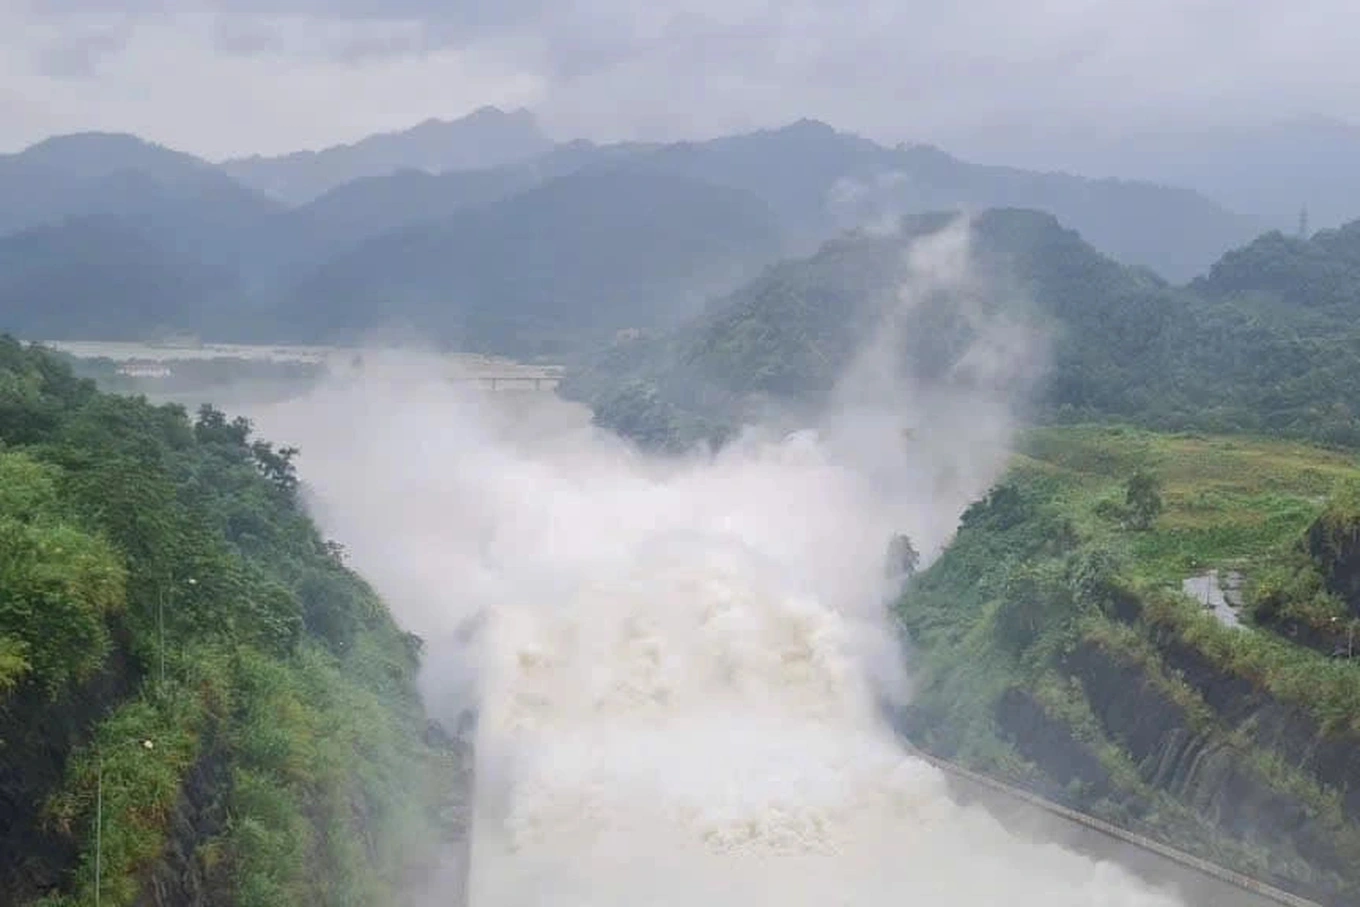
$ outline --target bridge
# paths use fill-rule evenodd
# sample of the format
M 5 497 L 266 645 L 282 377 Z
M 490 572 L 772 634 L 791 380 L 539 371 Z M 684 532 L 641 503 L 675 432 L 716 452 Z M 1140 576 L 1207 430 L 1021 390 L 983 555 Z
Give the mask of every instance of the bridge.
M 555 374 L 494 373 L 492 374 L 457 374 L 450 376 L 450 380 L 461 385 L 470 385 L 486 391 L 524 391 L 539 392 L 555 390 L 561 381 L 561 373 Z
M 221 343 L 176 345 L 105 341 L 38 341 L 44 345 L 81 358 L 104 358 L 118 363 L 120 374 L 154 384 L 170 382 L 177 372 L 188 368 L 189 363 L 213 360 L 232 360 L 240 362 L 292 362 L 326 368 L 335 373 L 352 372 L 363 368 L 365 352 L 372 352 L 361 348 L 283 345 L 257 345 Z M 562 380 L 564 369 L 561 365 L 526 363 L 502 357 L 471 353 L 446 353 L 441 358 L 448 365 L 450 381 L 489 391 L 549 392 L 555 390 Z

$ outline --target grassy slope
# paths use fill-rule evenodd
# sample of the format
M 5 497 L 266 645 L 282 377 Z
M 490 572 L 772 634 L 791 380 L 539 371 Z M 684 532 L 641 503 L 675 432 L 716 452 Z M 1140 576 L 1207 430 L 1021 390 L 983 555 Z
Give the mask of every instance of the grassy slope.
M 1321 234 L 1307 242 L 1270 237 L 1230 254 L 1206 277 L 1187 287 L 1172 287 L 1149 274 L 1106 258 L 1053 218 L 1034 210 L 999 209 L 980 212 L 972 221 L 971 264 L 990 301 L 1052 333 L 1051 370 L 1034 404 L 1036 419 L 1048 425 L 1122 421 L 1161 431 L 1191 430 L 1284 437 L 1326 444 L 1360 445 L 1354 402 L 1360 394 L 1360 340 L 1355 314 L 1360 308 L 1360 227 Z M 591 404 L 600 423 L 655 447 L 677 446 L 742 422 L 752 404 L 771 398 L 782 407 L 818 405 L 866 337 L 874 334 L 886 305 L 912 283 L 907 266 L 910 241 L 940 230 L 947 214 L 907 217 L 898 235 L 848 235 L 826 243 L 814 256 L 779 263 L 729 297 L 714 301 L 696 322 L 646 344 L 625 345 L 577 368 L 563 390 Z M 898 351 L 903 371 L 927 381 L 942 380 L 977 326 L 958 302 L 966 293 L 934 293 L 914 310 Z
M 456 751 L 431 740 L 415 684 L 420 642 L 398 628 L 375 593 L 344 564 L 341 551 L 321 537 L 298 503 L 290 453 L 250 437 L 249 424 L 206 409 L 193 420 L 182 408 L 98 393 L 55 358 L 0 337 L 0 890 L 6 903 L 79 906 L 95 899 L 96 840 L 100 841 L 99 893 L 103 904 L 174 903 L 275 907 L 292 904 L 371 905 L 404 903 L 408 887 L 446 853 L 459 765 Z
M 1242 568 L 1257 585 L 1299 566 L 1298 541 L 1334 495 L 1360 479 L 1357 456 L 1279 441 L 1150 433 L 1126 427 L 1039 429 L 1026 435 L 1002 493 L 967 514 L 952 548 L 914 582 L 899 610 L 919 649 L 915 656 L 920 687 L 907 719 L 910 734 L 929 748 L 1221 861 L 1315 895 L 1355 896 L 1360 834 L 1345 753 L 1360 736 L 1360 666 L 1330 659 L 1263 628 L 1227 629 L 1179 592 L 1181 579 L 1207 568 Z M 1140 467 L 1162 479 L 1165 510 L 1149 531 L 1128 530 L 1120 516 L 1127 476 Z
M 1341 486 L 1360 480 L 1360 458 L 1352 452 L 1328 450 L 1285 441 L 1191 434 L 1165 435 L 1121 427 L 1084 426 L 1071 428 L 1034 430 L 1024 439 L 1015 469 L 1056 479 L 1062 506 L 1088 537 L 1127 544 L 1134 576 L 1146 582 L 1178 585 L 1183 578 L 1204 567 L 1261 566 L 1281 558 L 1285 550 L 1322 511 L 1329 496 Z M 1128 536 L 1112 521 L 1096 515 L 1101 500 L 1122 501 L 1124 480 L 1139 467 L 1160 477 L 1165 510 L 1151 531 Z

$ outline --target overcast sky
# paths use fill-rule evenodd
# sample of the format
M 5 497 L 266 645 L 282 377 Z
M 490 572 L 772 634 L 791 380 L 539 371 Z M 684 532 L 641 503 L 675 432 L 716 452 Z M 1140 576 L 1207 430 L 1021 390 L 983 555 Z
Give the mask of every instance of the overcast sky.
M 1360 122 L 1360 55 L 1354 51 L 1360 7 L 1348 0 L 657 0 L 0 0 L 0 150 L 15 150 L 50 134 L 90 129 L 126 131 L 210 158 L 329 145 L 435 117 L 452 118 L 484 104 L 535 108 L 554 137 L 679 139 L 812 117 L 886 141 L 952 141 L 995 125 L 1086 123 L 1104 130 L 1213 116 L 1254 119 L 1317 113 Z

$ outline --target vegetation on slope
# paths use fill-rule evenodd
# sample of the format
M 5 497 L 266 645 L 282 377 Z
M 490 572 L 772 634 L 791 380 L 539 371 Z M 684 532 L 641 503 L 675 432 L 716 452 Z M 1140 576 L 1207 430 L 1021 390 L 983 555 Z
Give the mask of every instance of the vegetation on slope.
M 243 290 L 236 276 L 225 268 L 206 265 L 198 255 L 168 248 L 166 243 L 146 229 L 109 215 L 96 215 L 0 237 L 0 330 L 21 332 L 28 337 L 48 340 L 89 337 L 111 340 L 142 340 L 160 329 L 181 326 L 187 306 L 206 311 L 239 303 Z
M 1316 278 L 1298 287 L 1264 277 L 1279 270 L 1277 241 L 1263 241 L 1227 256 L 1209 277 L 1190 288 L 1174 288 L 1148 272 L 1126 267 L 1102 256 L 1049 215 L 1026 210 L 990 210 L 973 218 L 974 269 L 988 280 L 993 300 L 1040 316 L 1053 339 L 1051 369 L 1039 396 L 1037 417 L 1048 422 L 1077 423 L 1110 418 L 1159 429 L 1271 434 L 1335 444 L 1360 444 L 1360 428 L 1351 406 L 1360 393 L 1360 330 L 1356 326 L 1357 301 L 1337 297 L 1352 259 L 1360 260 L 1360 230 L 1349 228 L 1313 239 L 1305 257 L 1322 261 Z M 908 217 L 897 235 L 857 235 L 826 244 L 814 257 L 775 265 L 680 332 L 654 340 L 644 356 L 613 353 L 579 375 L 566 389 L 594 404 L 601 423 L 625 430 L 627 422 L 649 426 L 740 422 L 753 398 L 814 403 L 824 396 L 906 279 L 906 248 L 916 238 L 940 229 L 947 215 Z M 921 317 L 901 352 L 908 368 L 934 356 L 938 325 Z M 647 418 L 637 410 L 650 401 L 657 414 Z M 634 388 L 627 397 L 614 399 L 621 386 Z
M 939 559 L 913 581 L 897 609 L 914 645 L 918 688 L 903 725 L 918 742 L 931 749 L 1310 896 L 1337 903 L 1353 902 L 1360 889 L 1360 763 L 1360 663 L 1309 649 L 1256 615 L 1285 604 L 1316 607 L 1318 596 L 1294 597 L 1301 585 L 1284 592 L 1273 577 L 1297 568 L 1300 545 L 1335 499 L 1360 479 L 1355 456 L 1275 441 L 1149 433 L 1129 428 L 1073 427 L 1031 431 L 1007 479 L 964 514 L 955 540 Z M 1180 591 L 1182 580 L 1208 570 L 1245 570 L 1248 579 L 1242 626 L 1229 626 Z M 1135 506 L 1148 494 L 1161 505 L 1147 508 L 1142 529 Z
M 553 353 L 609 338 L 620 328 L 666 325 L 695 312 L 707 293 L 736 286 L 782 251 L 781 227 L 760 199 L 743 192 L 694 180 L 621 168 L 581 171 L 486 206 L 468 208 L 443 218 L 383 234 L 342 253 L 303 280 L 279 315 L 279 329 L 301 339 L 351 338 L 387 321 L 404 323 L 464 348 L 527 353 Z
M 902 728 L 929 749 L 1326 903 L 1355 903 L 1360 886 L 1360 667 L 1349 658 L 1360 651 L 1360 465 L 1348 448 L 1360 443 L 1352 402 L 1360 391 L 1354 263 L 1360 256 L 1354 225 L 1301 241 L 1271 235 L 1228 256 L 1203 279 L 1185 289 L 1104 258 L 1044 213 L 986 211 L 972 219 L 974 269 L 993 304 L 1042 319 L 1052 339 L 1052 366 L 1031 414 L 1049 427 L 1029 431 L 1009 478 L 965 514 L 955 539 L 937 562 L 912 582 L 898 609 L 915 647 L 916 695 Z M 850 236 L 828 244 L 810 259 L 779 264 L 678 332 L 617 346 L 571 378 L 567 391 L 594 403 L 597 421 L 653 446 L 672 448 L 721 437 L 757 412 L 814 409 L 831 401 L 835 383 L 908 279 L 907 244 L 946 223 L 939 215 L 906 219 L 899 234 Z M 932 297 L 917 306 L 897 356 L 902 369 L 931 380 L 969 340 L 968 320 L 949 319 L 951 300 Z M 1211 570 L 1245 574 L 1244 604 L 1231 626 L 1182 593 L 1182 582 Z M 1328 443 L 1330 450 L 1307 447 L 1287 438 Z
M 206 406 L 192 419 L 181 408 L 99 393 L 48 353 L 0 340 L 0 887 L 10 904 L 92 904 L 97 878 L 101 903 L 252 905 L 402 903 L 401 893 L 439 860 L 456 819 L 451 801 L 459 754 L 429 733 L 414 686 L 420 641 L 398 629 L 372 590 L 344 565 L 340 547 L 322 538 L 299 506 L 293 452 L 251 437 L 250 425 Z

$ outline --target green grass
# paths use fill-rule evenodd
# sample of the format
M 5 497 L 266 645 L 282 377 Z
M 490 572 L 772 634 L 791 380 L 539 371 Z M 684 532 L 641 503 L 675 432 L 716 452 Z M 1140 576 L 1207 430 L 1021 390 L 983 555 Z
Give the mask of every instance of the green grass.
M 1165 435 L 1119 426 L 1080 426 L 1033 430 L 1022 439 L 1015 467 L 1020 474 L 1049 477 L 1056 490 L 1055 501 L 1086 534 L 1125 547 L 1137 578 L 1147 582 L 1178 586 L 1183 578 L 1211 567 L 1262 567 L 1280 563 L 1307 526 L 1321 514 L 1330 495 L 1360 479 L 1360 460 L 1354 453 L 1334 451 L 1289 442 L 1187 434 Z M 1124 481 L 1140 467 L 1160 478 L 1165 509 L 1150 532 L 1124 533 L 1116 521 L 1099 516 L 1100 502 L 1122 503 Z
M 292 453 L 252 436 L 250 424 L 207 406 L 192 418 L 182 408 L 101 394 L 43 353 L 0 338 L 0 752 L 19 768 L 5 796 L 18 830 L 0 857 L 0 902 L 53 907 L 137 905 L 158 897 L 187 898 L 196 884 L 232 905 L 345 907 L 401 905 L 411 880 L 438 865 L 443 845 L 457 829 L 458 753 L 431 741 L 415 684 L 420 643 L 397 627 L 379 599 L 310 522 L 298 498 Z M 204 874 L 186 876 L 185 859 Z
M 183 778 L 197 752 L 203 712 L 199 697 L 177 693 L 160 699 L 142 698 L 126 703 L 101 725 L 96 741 L 77 756 L 72 773 L 73 783 L 49 804 L 50 819 L 60 828 L 98 839 L 102 903 L 113 905 L 133 904 L 140 892 L 140 874 L 160 857 L 168 836 L 168 818 L 180 794 Z M 96 856 L 92 849 L 85 853 L 77 875 L 77 889 L 72 897 L 58 901 L 62 906 L 94 902 Z M 100 834 L 85 826 L 98 822 Z
M 1182 579 L 1211 568 L 1239 568 L 1251 579 L 1275 570 L 1298 569 L 1298 541 L 1332 500 L 1349 496 L 1360 479 L 1360 459 L 1355 454 L 1282 441 L 1187 434 L 1167 435 L 1123 427 L 1081 426 L 1033 430 L 1022 439 L 1013 474 L 1041 489 L 1048 502 L 1075 522 L 1084 537 L 1115 548 L 1126 556 L 1126 575 L 1149 605 L 1148 617 L 1204 652 L 1224 670 L 1247 677 L 1273 695 L 1308 711 L 1325 729 L 1360 731 L 1360 669 L 1290 643 L 1266 630 L 1245 633 L 1228 627 L 1177 596 Z M 1101 502 L 1121 502 L 1126 477 L 1140 467 L 1162 479 L 1165 509 L 1150 531 L 1134 532 L 1099 514 Z

